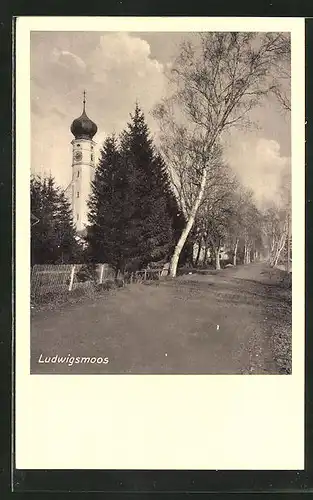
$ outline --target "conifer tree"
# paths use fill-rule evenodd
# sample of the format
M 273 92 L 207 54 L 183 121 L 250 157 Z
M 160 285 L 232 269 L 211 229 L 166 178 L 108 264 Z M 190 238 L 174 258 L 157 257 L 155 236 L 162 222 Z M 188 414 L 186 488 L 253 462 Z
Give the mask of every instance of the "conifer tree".
M 88 203 L 89 211 L 88 216 L 89 224 L 87 235 L 89 260 L 96 262 L 105 262 L 111 265 L 116 272 L 123 271 L 127 262 L 136 254 L 137 248 L 136 236 L 132 234 L 131 224 L 133 212 L 132 193 L 130 187 L 129 176 L 121 157 L 114 134 L 106 139 L 101 150 L 99 162 L 92 185 L 92 193 Z
M 146 266 L 149 262 L 162 260 L 169 257 L 175 245 L 175 237 L 178 238 L 185 222 L 181 215 L 177 201 L 171 189 L 165 163 L 154 148 L 144 116 L 137 104 L 135 111 L 121 136 L 119 145 L 114 135 L 107 138 L 100 153 L 100 158 L 92 188 L 92 193 L 88 203 L 89 211 L 89 225 L 87 237 L 89 261 L 98 262 L 108 262 L 117 272 Z
M 76 261 L 80 255 L 80 249 L 76 239 L 75 229 L 73 223 L 70 204 L 67 199 L 63 190 L 55 184 L 54 178 L 50 176 L 45 178 L 36 177 L 32 177 L 30 186 L 31 202 L 31 211 L 32 217 L 36 219 L 36 224 L 31 224 L 31 258 L 32 264 L 65 263 Z
M 164 163 L 155 151 L 143 113 L 136 103 L 135 111 L 121 137 L 121 152 L 122 160 L 126 166 L 130 181 L 131 194 L 133 206 L 132 221 L 132 232 L 136 239 L 138 249 L 137 254 L 140 266 L 145 266 L 148 262 L 161 260 L 168 255 L 173 245 L 174 237 L 172 218 L 169 212 L 173 207 L 173 201 L 170 197 L 170 187 Z
M 177 200 L 172 189 L 168 174 L 166 165 L 162 157 L 157 153 L 155 162 L 158 170 L 160 174 L 160 178 L 164 195 L 166 199 L 167 212 L 169 217 L 171 221 L 172 231 L 172 237 L 169 243 L 169 253 L 168 258 L 172 253 L 174 251 L 175 245 L 179 238 L 182 230 L 185 224 L 185 219 L 183 214 L 180 208 Z M 182 255 L 182 260 L 185 258 L 185 252 Z M 189 252 L 186 250 L 186 254 Z

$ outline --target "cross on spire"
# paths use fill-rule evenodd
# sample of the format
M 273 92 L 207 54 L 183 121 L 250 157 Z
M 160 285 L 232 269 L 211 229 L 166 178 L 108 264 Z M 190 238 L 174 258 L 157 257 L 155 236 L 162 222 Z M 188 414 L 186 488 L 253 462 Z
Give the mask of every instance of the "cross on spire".
M 83 94 L 83 111 L 85 111 L 86 97 L 86 92 L 84 89 Z

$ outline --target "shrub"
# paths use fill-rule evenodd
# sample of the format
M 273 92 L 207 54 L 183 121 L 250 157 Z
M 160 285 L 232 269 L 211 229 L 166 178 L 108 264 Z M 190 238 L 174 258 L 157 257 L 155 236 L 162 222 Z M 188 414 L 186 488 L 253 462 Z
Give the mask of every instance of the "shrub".
M 124 286 L 124 279 L 122 278 L 118 278 L 116 279 L 115 280 L 115 285 L 118 287 L 116 288 L 120 288 Z
M 103 291 L 109 290 L 115 288 L 115 280 L 113 280 L 107 279 L 109 280 L 105 280 L 103 283 L 99 284 L 96 285 L 96 291 L 100 292 Z
M 77 272 L 75 276 L 78 282 L 95 281 L 97 280 L 97 276 L 96 267 L 94 264 L 84 264 Z

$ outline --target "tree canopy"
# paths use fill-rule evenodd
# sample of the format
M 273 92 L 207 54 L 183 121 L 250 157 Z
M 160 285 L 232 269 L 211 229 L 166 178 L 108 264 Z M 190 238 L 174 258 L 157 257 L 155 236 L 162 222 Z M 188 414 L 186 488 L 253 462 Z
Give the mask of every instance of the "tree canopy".
M 150 262 L 157 261 L 167 258 L 175 246 L 175 238 L 183 223 L 178 205 L 172 191 L 164 162 L 154 147 L 144 115 L 137 103 L 131 118 L 118 140 L 113 136 L 107 138 L 102 147 L 100 160 L 96 172 L 89 204 L 89 227 L 88 231 L 89 255 L 92 260 L 109 262 L 118 271 L 123 271 L 131 264 L 135 264 L 138 268 L 146 265 Z
M 53 177 L 32 177 L 30 185 L 31 203 L 31 260 L 32 264 L 41 264 L 64 263 L 74 262 L 79 259 L 81 250 L 77 240 L 72 218 L 71 207 L 63 190 L 57 186 Z

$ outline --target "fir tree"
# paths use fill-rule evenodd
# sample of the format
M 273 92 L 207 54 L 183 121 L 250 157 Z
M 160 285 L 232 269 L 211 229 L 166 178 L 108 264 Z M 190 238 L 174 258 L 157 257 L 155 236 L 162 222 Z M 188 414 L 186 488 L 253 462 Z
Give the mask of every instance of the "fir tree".
M 88 217 L 89 223 L 87 238 L 89 260 L 96 262 L 105 262 L 111 265 L 116 272 L 123 271 L 128 260 L 136 254 L 137 248 L 136 238 L 132 233 L 131 223 L 133 214 L 133 203 L 128 172 L 119 152 L 116 139 L 114 135 L 106 139 L 101 150 L 99 162 L 92 185 L 92 193 L 88 203 L 89 209 Z
M 165 163 L 155 150 L 142 112 L 137 104 L 134 114 L 121 136 L 119 146 L 115 137 L 108 137 L 104 143 L 92 188 L 92 192 L 89 202 L 89 225 L 87 237 L 89 259 L 94 262 L 106 262 L 112 265 L 116 272 L 143 267 L 150 262 L 168 258 L 175 245 L 175 238 L 179 236 L 184 223 L 175 197 L 171 189 Z
M 166 200 L 167 212 L 169 217 L 171 221 L 172 231 L 172 237 L 169 243 L 169 256 L 171 255 L 180 236 L 181 232 L 184 227 L 185 223 L 185 219 L 183 214 L 180 208 L 177 200 L 172 189 L 168 174 L 166 165 L 163 159 L 160 155 L 156 155 L 156 162 L 157 168 L 160 173 L 160 178 L 162 185 L 163 192 Z
M 66 263 L 75 261 L 79 258 L 80 250 L 79 246 L 76 240 L 76 236 L 72 218 L 70 205 L 63 191 L 55 183 L 52 176 L 46 178 L 32 177 L 30 186 L 31 200 L 31 214 L 36 223 L 31 223 L 31 258 L 32 264 Z
M 171 210 L 169 197 L 170 187 L 164 163 L 155 151 L 144 116 L 137 103 L 131 119 L 121 137 L 121 155 L 130 177 L 130 185 L 133 211 L 132 216 L 132 234 L 136 237 L 137 247 L 137 257 L 141 266 L 145 266 L 148 262 L 161 260 L 169 254 L 173 245 L 174 237 L 173 224 L 169 210 Z

